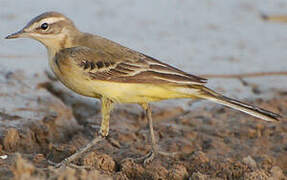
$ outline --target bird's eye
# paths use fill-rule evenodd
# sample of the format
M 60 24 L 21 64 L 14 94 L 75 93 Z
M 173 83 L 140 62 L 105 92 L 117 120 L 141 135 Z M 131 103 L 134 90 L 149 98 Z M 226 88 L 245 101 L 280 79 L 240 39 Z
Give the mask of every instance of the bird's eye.
M 43 23 L 41 26 L 42 31 L 43 30 L 46 30 L 48 27 L 48 23 Z

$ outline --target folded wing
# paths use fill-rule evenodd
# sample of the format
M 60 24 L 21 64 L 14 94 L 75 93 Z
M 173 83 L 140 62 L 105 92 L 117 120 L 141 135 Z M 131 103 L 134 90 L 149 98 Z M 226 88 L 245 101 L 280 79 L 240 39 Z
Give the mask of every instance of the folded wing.
M 167 64 L 161 62 L 151 57 L 135 52 L 125 54 L 122 56 L 114 56 L 114 54 L 108 53 L 101 51 L 96 50 L 85 47 L 76 47 L 67 49 L 72 52 L 64 54 L 71 54 L 69 58 L 72 58 L 77 64 L 90 78 L 98 80 L 110 81 L 128 83 L 154 83 L 186 85 L 190 85 L 195 84 L 200 85 L 206 83 L 207 80 L 184 72 Z

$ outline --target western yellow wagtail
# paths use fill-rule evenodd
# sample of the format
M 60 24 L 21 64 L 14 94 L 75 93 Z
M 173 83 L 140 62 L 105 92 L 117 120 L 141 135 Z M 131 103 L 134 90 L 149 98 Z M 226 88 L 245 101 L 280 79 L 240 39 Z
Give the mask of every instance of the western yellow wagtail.
M 96 35 L 80 32 L 70 19 L 59 13 L 55 12 L 46 12 L 34 18 L 21 30 L 6 37 L 6 39 L 25 37 L 32 38 L 41 42 L 47 48 L 49 57 L 49 64 L 58 79 L 66 86 L 79 94 L 100 99 L 102 104 L 102 119 L 100 131 L 101 137 L 96 138 L 86 146 L 82 148 L 76 153 L 63 161 L 59 165 L 67 164 L 76 158 L 92 146 L 102 138 L 108 136 L 110 113 L 114 103 L 133 103 L 140 104 L 145 111 L 149 124 L 152 147 L 152 151 L 142 158 L 138 158 L 146 164 L 154 158 L 155 154 L 168 154 L 158 150 L 154 136 L 151 111 L 149 104 L 151 102 L 169 99 L 181 98 L 206 99 L 241 111 L 267 121 L 275 121 L 279 120 L 280 116 L 272 112 L 226 97 L 211 90 L 204 86 L 207 80 L 184 72 L 167 64 L 161 62 L 154 58 L 148 56 Z

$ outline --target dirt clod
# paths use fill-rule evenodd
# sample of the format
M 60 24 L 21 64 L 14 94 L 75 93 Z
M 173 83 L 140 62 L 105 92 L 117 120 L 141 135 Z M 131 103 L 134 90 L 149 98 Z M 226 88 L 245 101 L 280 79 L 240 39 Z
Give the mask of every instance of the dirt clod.
M 16 151 L 17 147 L 18 144 L 20 139 L 19 134 L 17 129 L 13 128 L 9 128 L 4 136 L 3 144 L 4 148 L 4 150 L 12 152 L 10 151 Z
M 275 166 L 270 170 L 271 174 L 271 177 L 275 180 L 275 179 L 282 180 L 286 178 L 283 173 L 282 169 L 280 167 L 276 166 Z
M 200 173 L 201 172 L 195 172 L 197 173 L 193 173 L 191 177 L 192 180 L 207 180 L 208 178 L 208 176 Z
M 116 169 L 116 164 L 112 157 L 106 154 L 99 154 L 96 152 L 89 152 L 88 154 L 84 156 L 82 160 L 82 164 L 85 166 L 94 167 L 94 168 L 110 172 L 114 172 Z
M 120 167 L 121 165 L 120 170 L 130 179 L 134 179 L 141 178 L 143 177 L 144 169 L 142 166 L 143 165 L 140 165 L 134 162 L 133 160 L 129 159 L 125 159 L 121 162 Z
M 168 179 L 172 180 L 176 180 L 185 179 L 188 177 L 188 173 L 186 167 L 182 165 L 181 165 L 178 164 L 174 165 L 172 169 L 168 172 Z
M 35 171 L 35 169 L 34 165 L 29 162 L 26 161 L 28 160 L 23 159 L 20 154 L 16 154 L 16 157 L 15 162 L 11 169 L 14 175 L 14 179 L 21 179 L 25 180 L 32 179 Z
M 251 168 L 255 169 L 257 166 L 256 162 L 252 157 L 248 156 L 244 158 L 243 159 L 243 163 L 250 167 Z

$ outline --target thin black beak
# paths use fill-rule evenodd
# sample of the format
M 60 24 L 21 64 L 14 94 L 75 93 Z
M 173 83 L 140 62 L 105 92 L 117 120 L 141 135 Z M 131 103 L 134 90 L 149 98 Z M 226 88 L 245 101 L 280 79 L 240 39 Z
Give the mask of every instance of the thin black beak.
M 265 14 L 261 14 L 261 18 L 264 20 L 269 21 L 279 22 L 283 22 L 286 23 L 287 21 L 287 16 L 281 15 L 273 15 L 269 16 Z
M 5 39 L 12 39 L 17 38 L 24 37 L 24 35 L 25 33 L 23 29 L 19 31 L 11 34 L 5 37 Z

